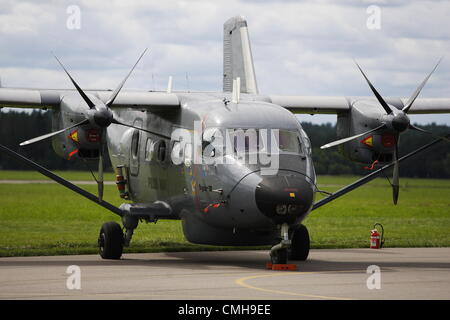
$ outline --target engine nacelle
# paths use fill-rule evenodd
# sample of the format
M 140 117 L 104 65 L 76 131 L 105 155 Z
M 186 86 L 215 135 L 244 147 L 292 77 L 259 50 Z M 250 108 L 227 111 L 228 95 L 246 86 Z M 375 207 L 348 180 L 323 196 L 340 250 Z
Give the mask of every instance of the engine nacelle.
M 102 138 L 102 129 L 89 124 L 85 124 L 66 131 L 52 138 L 52 145 L 55 152 L 61 157 L 65 159 L 71 159 L 76 156 L 78 157 L 90 159 L 97 159 L 99 155 Z M 64 99 L 59 110 L 54 110 L 52 114 L 52 128 L 54 132 L 71 126 L 84 120 L 85 118 L 82 112 L 77 112 L 78 110 L 82 110 L 87 108 L 77 97 L 73 98 L 69 96 Z
M 378 164 L 384 164 L 392 161 L 395 148 L 396 139 L 391 129 L 382 129 L 380 130 L 355 139 L 343 144 L 339 145 L 339 150 L 344 156 L 353 161 L 365 164 L 371 164 L 378 160 Z M 376 102 L 366 100 L 358 100 L 353 104 L 349 113 L 338 115 L 337 124 L 337 135 L 339 139 L 359 134 L 381 125 L 381 121 L 384 115 L 383 110 Z

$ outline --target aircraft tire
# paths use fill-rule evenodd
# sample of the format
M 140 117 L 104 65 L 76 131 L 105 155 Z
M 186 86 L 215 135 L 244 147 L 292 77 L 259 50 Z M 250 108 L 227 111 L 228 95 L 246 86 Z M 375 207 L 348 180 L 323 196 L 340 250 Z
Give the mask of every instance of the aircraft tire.
M 100 232 L 98 241 L 99 249 L 100 256 L 104 259 L 120 259 L 123 251 L 123 243 L 124 239 L 122 229 L 118 223 L 114 222 L 107 222 L 102 225 Z
M 291 243 L 291 247 L 289 251 L 289 259 L 293 260 L 297 260 L 304 261 L 306 260 L 309 254 L 310 246 L 310 242 L 309 233 L 306 227 L 302 224 L 294 228 Z

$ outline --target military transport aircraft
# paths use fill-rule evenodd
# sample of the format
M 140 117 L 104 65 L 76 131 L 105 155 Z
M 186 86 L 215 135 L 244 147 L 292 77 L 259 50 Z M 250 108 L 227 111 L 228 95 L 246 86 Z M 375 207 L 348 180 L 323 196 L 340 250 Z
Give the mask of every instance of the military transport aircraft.
M 432 134 L 410 123 L 409 114 L 450 112 L 450 99 L 419 99 L 418 95 L 437 65 L 408 99 L 382 97 L 357 63 L 374 96 L 360 97 L 282 96 L 260 94 L 258 90 L 246 20 L 237 15 L 224 23 L 223 58 L 223 92 L 172 92 L 171 79 L 166 91 L 138 91 L 122 90 L 123 85 L 144 53 L 115 90 L 83 90 L 59 59 L 55 58 L 76 88 L 68 90 L 0 88 L 0 107 L 52 109 L 53 132 L 24 142 L 22 147 L 51 137 L 55 153 L 66 159 L 98 160 L 98 196 L 86 191 L 0 144 L 2 153 L 24 162 L 41 173 L 121 217 L 122 226 L 115 222 L 107 222 L 101 228 L 98 240 L 100 256 L 105 259 L 120 259 L 124 246 L 129 246 L 133 233 L 140 221 L 155 222 L 159 219 L 181 219 L 185 237 L 192 243 L 236 246 L 273 245 L 269 254 L 273 263 L 286 263 L 288 259 L 306 260 L 310 245 L 308 230 L 301 222 L 314 210 L 392 169 L 393 202 L 397 203 L 399 192 L 399 163 L 450 137 L 438 137 L 432 142 L 402 157 L 397 153 L 401 134 L 409 129 Z M 351 160 L 376 166 L 376 170 L 352 184 L 315 202 L 317 186 L 309 139 L 294 113 L 336 114 L 338 140 L 321 147 L 326 148 L 339 145 L 340 151 Z M 109 156 L 117 175 L 118 193 L 126 202 L 118 208 L 102 199 L 104 156 Z

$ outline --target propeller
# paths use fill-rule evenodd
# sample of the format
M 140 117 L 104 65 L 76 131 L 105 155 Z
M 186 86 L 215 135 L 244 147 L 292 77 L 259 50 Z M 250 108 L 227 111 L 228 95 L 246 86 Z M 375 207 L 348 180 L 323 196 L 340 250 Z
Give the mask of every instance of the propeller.
M 54 55 L 55 58 L 69 78 L 72 83 L 88 107 L 88 110 L 84 113 L 85 119 L 75 124 L 57 131 L 53 132 L 25 141 L 20 144 L 20 146 L 28 145 L 54 136 L 79 126 L 90 124 L 101 129 L 101 140 L 99 154 L 98 179 L 96 179 L 98 186 L 98 197 L 100 202 L 102 201 L 103 193 L 103 187 L 104 181 L 103 177 L 104 165 L 104 160 L 106 148 L 105 137 L 107 127 L 112 124 L 120 125 L 132 128 L 157 135 L 162 137 L 166 137 L 154 132 L 133 126 L 122 122 L 114 118 L 113 114 L 110 108 L 114 102 L 127 80 L 147 50 L 146 48 L 140 56 L 129 72 L 112 93 L 106 103 L 99 100 L 95 102 L 90 99 L 73 78 L 60 60 Z
M 399 193 L 399 160 L 398 145 L 400 137 L 401 136 L 397 136 L 395 139 L 395 144 L 393 157 L 394 159 L 393 178 L 392 185 L 393 197 L 393 201 L 394 205 L 396 205 L 398 201 Z
M 349 137 L 338 140 L 324 145 L 319 148 L 324 149 L 332 147 L 346 142 L 347 142 L 357 138 L 368 134 L 378 130 L 387 127 L 385 126 L 387 125 L 383 124 L 379 126 L 366 132 Z
M 104 136 L 102 135 L 99 155 L 98 172 L 97 184 L 98 188 L 98 194 L 99 202 L 101 202 L 103 198 L 104 182 L 104 174 L 103 176 L 104 168 L 104 164 L 103 159 L 105 146 L 104 141 Z
M 409 129 L 432 135 L 433 137 L 450 141 L 450 139 L 446 137 L 436 135 L 433 133 L 415 126 L 409 122 L 410 120 L 407 114 L 423 88 L 442 60 L 441 57 L 432 70 L 419 85 L 408 100 L 404 107 L 400 110 L 390 106 L 372 84 L 362 69 L 356 61 L 354 62 L 362 74 L 374 95 L 384 110 L 386 114 L 382 116 L 380 125 L 363 133 L 335 141 L 321 146 L 321 149 L 324 149 L 339 145 L 379 130 L 386 129 L 392 132 L 395 138 L 395 144 L 393 156 L 393 180 L 392 184 L 393 196 L 393 200 L 394 204 L 397 204 L 399 193 L 399 156 L 398 147 L 400 139 L 400 134 Z

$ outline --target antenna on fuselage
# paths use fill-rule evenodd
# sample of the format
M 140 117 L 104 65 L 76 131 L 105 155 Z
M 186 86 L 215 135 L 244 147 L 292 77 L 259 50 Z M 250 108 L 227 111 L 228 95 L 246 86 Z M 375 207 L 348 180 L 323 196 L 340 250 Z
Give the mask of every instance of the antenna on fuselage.
M 167 89 L 167 93 L 172 93 L 172 89 L 173 77 L 171 76 L 169 76 Z
M 237 78 L 233 80 L 232 101 L 234 103 L 239 103 L 240 97 L 240 77 L 237 77 Z
M 185 73 L 186 79 L 187 92 L 190 92 L 189 79 L 188 73 L 187 72 Z

